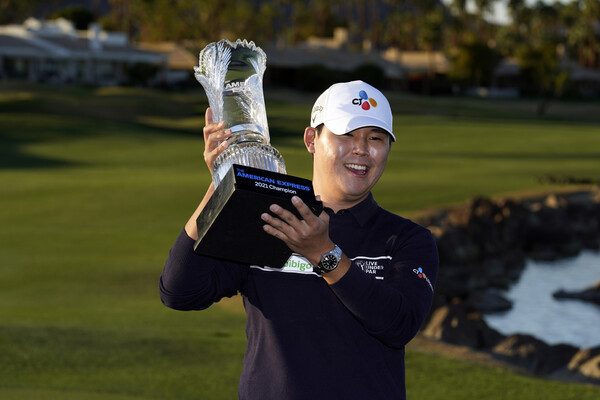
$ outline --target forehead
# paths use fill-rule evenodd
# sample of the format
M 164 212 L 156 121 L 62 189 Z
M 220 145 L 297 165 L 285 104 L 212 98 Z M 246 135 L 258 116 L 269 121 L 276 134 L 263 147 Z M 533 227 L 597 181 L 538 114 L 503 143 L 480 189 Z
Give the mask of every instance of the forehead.
M 380 133 L 385 135 L 389 135 L 389 133 L 384 129 L 377 127 L 367 127 L 364 129 L 368 129 L 370 132 L 375 133 Z

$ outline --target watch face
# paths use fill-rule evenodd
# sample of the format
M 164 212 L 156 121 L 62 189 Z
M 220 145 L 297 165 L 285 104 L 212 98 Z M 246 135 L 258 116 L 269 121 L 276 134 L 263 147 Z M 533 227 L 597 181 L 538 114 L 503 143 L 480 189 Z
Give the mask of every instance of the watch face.
M 334 269 L 337 265 L 338 261 L 336 257 L 334 255 L 328 254 L 323 258 L 322 263 L 323 269 L 330 271 Z
M 315 271 L 319 274 L 327 273 L 334 270 L 338 265 L 340 261 L 342 253 L 341 249 L 336 245 L 335 245 L 334 249 L 330 252 L 323 255 L 320 262 L 315 266 Z

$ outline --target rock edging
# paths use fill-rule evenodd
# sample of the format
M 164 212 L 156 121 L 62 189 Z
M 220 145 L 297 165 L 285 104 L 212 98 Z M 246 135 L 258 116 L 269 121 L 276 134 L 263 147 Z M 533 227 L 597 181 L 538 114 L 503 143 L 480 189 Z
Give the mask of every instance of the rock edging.
M 600 250 L 600 188 L 594 188 L 587 191 L 518 200 L 508 198 L 496 200 L 476 197 L 466 205 L 448 209 L 420 220 L 435 236 L 440 257 L 440 267 L 433 310 L 422 332 L 425 337 L 488 352 L 497 358 L 535 373 L 557 379 L 600 384 L 600 346 L 583 350 L 567 344 L 549 345 L 532 336 L 520 334 L 505 336 L 489 327 L 482 318 L 482 313 L 506 310 L 512 305 L 497 292 L 508 288 L 509 284 L 517 280 L 525 266 L 526 259 L 551 260 L 575 256 L 583 249 Z M 579 293 L 578 299 L 588 300 L 597 293 L 596 289 Z M 558 296 L 578 296 L 571 293 L 562 293 Z

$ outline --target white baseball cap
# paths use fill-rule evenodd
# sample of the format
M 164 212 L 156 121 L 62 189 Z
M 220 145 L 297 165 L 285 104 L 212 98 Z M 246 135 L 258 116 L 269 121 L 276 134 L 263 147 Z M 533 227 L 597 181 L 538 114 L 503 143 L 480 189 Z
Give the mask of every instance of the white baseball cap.
M 321 94 L 314 104 L 311 115 L 311 127 L 315 128 L 323 123 L 332 132 L 337 135 L 342 135 L 359 128 L 374 126 L 383 129 L 389 133 L 394 141 L 397 141 L 392 131 L 393 117 L 389 103 L 383 94 L 376 88 L 360 80 L 334 84 Z

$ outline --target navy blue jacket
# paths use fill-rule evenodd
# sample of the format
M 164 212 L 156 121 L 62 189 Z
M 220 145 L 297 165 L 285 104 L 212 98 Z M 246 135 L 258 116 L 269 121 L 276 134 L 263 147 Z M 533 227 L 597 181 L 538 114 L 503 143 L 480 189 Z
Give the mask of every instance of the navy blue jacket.
M 248 341 L 239 388 L 239 398 L 244 400 L 321 399 L 405 399 L 404 346 L 415 336 L 431 307 L 438 266 L 438 257 L 434 239 L 428 230 L 412 222 L 384 210 L 370 197 L 352 208 L 335 213 L 326 208 L 330 218 L 330 237 L 352 261 L 351 269 L 336 284 L 328 285 L 300 255 L 293 255 L 282 269 L 237 264 L 195 255 L 193 251 L 194 241 L 182 230 L 170 252 L 159 284 L 162 301 L 166 306 L 181 310 L 202 310 L 223 298 L 241 293 L 247 314 L 246 334 Z

